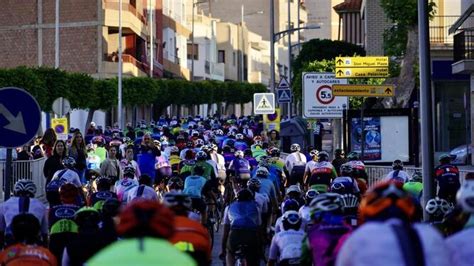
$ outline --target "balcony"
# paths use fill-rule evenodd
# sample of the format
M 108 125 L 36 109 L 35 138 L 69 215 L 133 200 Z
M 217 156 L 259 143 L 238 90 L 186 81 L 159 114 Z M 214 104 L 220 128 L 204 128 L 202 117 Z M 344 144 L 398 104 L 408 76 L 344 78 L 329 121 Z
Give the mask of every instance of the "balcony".
M 122 3 L 122 25 L 124 34 L 131 33 L 133 32 L 138 35 L 145 39 L 148 33 L 147 21 L 145 17 L 139 12 L 138 12 L 134 6 L 128 3 Z M 114 27 L 119 28 L 119 4 L 117 1 L 109 0 L 104 0 L 103 9 L 104 7 L 104 22 L 105 26 Z
M 180 63 L 180 57 L 179 57 L 175 55 L 170 55 L 168 51 L 164 52 L 163 64 L 164 70 L 170 78 L 181 78 L 189 80 L 190 78 L 190 70 L 186 68 L 183 68 Z
M 224 81 L 225 79 L 225 64 L 223 63 L 211 63 L 211 79 L 214 80 Z
M 454 44 L 453 48 L 454 50 L 453 57 L 455 62 L 452 66 L 452 72 L 455 74 L 469 74 L 474 73 L 474 29 L 465 29 L 461 31 L 454 35 Z
M 449 29 L 456 21 L 460 17 L 456 16 L 434 16 L 432 20 L 429 22 L 429 26 L 430 42 L 431 46 L 449 46 L 453 45 L 453 37 L 449 33 Z
M 131 55 L 127 54 L 122 54 L 123 66 L 122 70 L 124 76 L 137 77 L 143 77 L 147 76 L 148 66 L 135 58 Z M 104 58 L 103 65 L 102 70 L 103 68 L 103 74 L 107 77 L 105 78 L 113 77 L 117 76 L 118 66 L 118 56 L 116 52 L 111 54 L 104 54 Z

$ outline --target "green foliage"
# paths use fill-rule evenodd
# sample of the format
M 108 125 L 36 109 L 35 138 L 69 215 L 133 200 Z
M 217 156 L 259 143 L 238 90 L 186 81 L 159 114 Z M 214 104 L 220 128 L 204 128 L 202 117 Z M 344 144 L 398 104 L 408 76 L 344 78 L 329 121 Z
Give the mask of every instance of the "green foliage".
M 19 67 L 12 69 L 0 69 L 0 87 L 16 87 L 23 88 L 35 97 L 39 104 L 41 109 L 45 110 L 52 107 L 48 105 L 48 94 L 45 82 L 36 72 L 35 69 L 24 67 Z
M 97 93 L 94 89 L 94 79 L 90 76 L 86 74 L 78 73 L 69 73 L 67 80 L 67 86 L 70 92 L 71 97 L 67 98 L 70 100 L 72 106 L 79 108 L 85 109 L 90 107 L 90 102 L 98 102 Z

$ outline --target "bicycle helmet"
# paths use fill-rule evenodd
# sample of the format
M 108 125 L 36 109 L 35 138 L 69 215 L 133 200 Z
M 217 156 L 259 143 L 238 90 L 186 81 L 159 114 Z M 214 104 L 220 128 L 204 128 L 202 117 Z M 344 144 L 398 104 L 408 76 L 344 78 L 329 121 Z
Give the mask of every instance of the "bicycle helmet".
M 251 178 L 247 183 L 247 187 L 253 191 L 259 191 L 260 187 L 261 187 L 261 183 L 260 179 L 256 178 Z
M 301 195 L 301 190 L 299 186 L 300 185 L 291 185 L 287 188 L 286 195 L 290 195 L 288 194 L 293 193 L 300 195 Z
M 109 190 L 111 185 L 112 185 L 111 182 L 110 178 L 109 178 L 105 176 L 100 176 L 95 180 L 96 186 L 99 191 Z
M 208 156 L 207 153 L 201 150 L 200 152 L 199 150 L 196 154 L 195 159 L 199 161 L 206 160 L 207 160 Z
M 285 231 L 290 229 L 297 230 L 301 227 L 302 220 L 300 216 L 297 211 L 291 210 L 285 212 L 282 217 L 282 224 Z
M 312 158 L 317 157 L 318 157 L 319 153 L 319 151 L 315 149 L 314 149 L 309 152 L 311 153 L 309 153 Z
M 474 213 L 474 180 L 470 179 L 469 180 L 465 180 L 463 184 L 458 191 L 456 196 L 457 202 L 462 208 L 465 212 L 470 213 Z
M 228 138 L 229 137 L 235 137 L 236 134 L 235 131 L 231 130 L 227 133 Z
M 359 209 L 361 221 L 363 222 L 367 220 L 386 220 L 392 218 L 397 218 L 407 220 L 409 221 L 415 217 L 416 207 L 413 199 L 408 192 L 403 191 L 403 184 L 399 182 L 393 182 L 389 181 L 387 182 L 380 182 L 367 192 L 361 202 Z
M 287 199 L 283 202 L 282 207 L 282 212 L 284 213 L 291 210 L 298 211 L 300 206 L 299 207 L 299 203 L 296 200 L 292 199 Z
M 292 144 L 290 148 L 291 152 L 296 152 L 301 150 L 300 145 L 296 143 Z
M 33 182 L 33 181 L 26 179 L 19 179 L 15 184 L 13 190 L 14 195 L 18 197 L 20 197 L 20 196 L 33 198 L 35 195 L 37 190 L 36 186 Z
M 421 183 L 423 181 L 422 174 L 420 171 L 415 171 L 412 175 L 410 181 L 411 182 L 419 182 Z
M 235 136 L 237 140 L 243 140 L 244 139 L 244 135 L 240 133 L 237 133 L 239 134 L 235 134 L 237 135 Z
M 204 140 L 200 139 L 197 139 L 194 141 L 195 147 L 202 147 L 204 144 Z
M 194 142 L 192 141 L 187 141 L 186 143 L 186 147 L 189 148 L 194 148 Z
M 207 154 L 209 154 L 211 150 L 211 149 L 209 145 L 203 145 L 201 148 L 201 150 L 205 152 Z
M 244 155 L 243 151 L 239 150 L 237 150 L 234 154 L 235 157 L 238 158 L 243 158 L 244 156 Z
M 100 214 L 95 208 L 91 207 L 82 207 L 81 209 L 77 210 L 74 216 L 75 221 L 79 227 L 88 225 L 91 226 L 97 226 L 100 221 Z
M 224 134 L 223 130 L 219 129 L 218 128 L 215 132 L 215 135 L 221 136 L 225 135 Z
M 359 160 L 359 154 L 356 152 L 349 152 L 351 153 L 347 154 L 347 159 L 350 161 Z
M 352 190 L 352 187 L 347 186 L 346 188 L 347 182 L 345 185 L 345 182 L 333 182 L 330 187 L 330 192 L 339 194 L 341 195 L 346 194 Z
M 272 157 L 280 157 L 280 150 L 278 148 L 274 147 L 272 147 L 269 152 L 268 154 Z
M 451 161 L 451 156 L 448 154 L 443 154 L 439 156 L 439 162 L 442 163 L 450 163 Z
M 218 150 L 218 146 L 214 143 L 211 144 L 211 148 L 213 151 L 217 151 Z
M 102 214 L 103 214 L 109 217 L 115 217 L 119 212 L 121 204 L 119 200 L 113 197 L 111 198 L 106 199 L 102 206 L 101 210 Z
M 353 169 L 351 164 L 349 163 L 344 163 L 346 164 L 342 164 L 340 168 L 341 176 L 350 176 L 352 173 Z
M 393 170 L 402 170 L 404 165 L 403 166 L 403 162 L 402 161 L 397 159 L 398 160 L 395 160 L 392 164 Z
M 266 169 L 268 168 L 263 167 L 259 167 L 258 169 L 257 167 L 256 176 L 259 177 L 268 177 L 269 173 L 270 172 Z
M 263 140 L 261 136 L 255 136 L 253 139 L 254 142 L 258 141 L 262 141 Z
M 237 201 L 250 201 L 254 200 L 254 193 L 250 189 L 244 188 L 245 189 L 241 189 L 237 194 Z
M 263 141 L 259 140 L 255 141 L 254 140 L 254 145 L 259 146 L 263 146 Z
M 67 204 L 72 204 L 76 202 L 78 198 L 79 194 L 79 190 L 74 184 L 70 183 L 65 183 L 67 184 L 64 184 L 60 187 L 59 192 L 61 202 Z
M 319 192 L 317 190 L 313 189 L 309 189 L 306 193 L 305 195 L 305 199 L 308 205 L 314 198 L 319 195 Z
M 65 157 L 62 161 L 62 163 L 66 168 L 71 169 L 75 167 L 76 163 L 75 159 L 72 157 Z
M 357 208 L 359 207 L 359 202 L 360 202 L 358 197 L 352 194 L 343 194 L 342 196 L 341 194 L 344 209 L 348 209 Z
M 169 190 L 175 189 L 173 190 L 179 190 L 183 189 L 184 185 L 182 179 L 178 177 L 175 176 L 170 178 L 167 184 Z
M 430 199 L 427 203 L 425 207 L 426 212 L 436 217 L 437 218 L 441 218 L 441 219 L 448 213 L 452 210 L 452 206 L 444 199 L 443 199 L 436 197 L 437 198 Z
M 318 158 L 319 162 L 326 161 L 330 160 L 329 159 L 329 155 L 326 151 L 322 151 L 320 152 L 319 153 Z
M 312 209 L 313 214 L 317 215 L 325 213 L 340 214 L 342 213 L 344 207 L 343 206 L 343 201 L 341 195 L 340 195 L 336 193 L 322 193 L 315 197 L 310 204 L 310 208 Z
M 170 149 L 170 154 L 179 154 L 179 152 L 180 152 L 178 147 L 176 146 L 172 146 Z
M 158 202 L 149 200 L 132 201 L 122 212 L 120 216 L 120 221 L 117 227 L 117 233 L 125 237 L 153 237 L 169 239 L 174 233 L 174 216 L 171 210 L 170 210 Z
M 57 205 L 61 204 L 60 198 L 59 195 L 59 188 L 65 183 L 64 180 L 56 179 L 54 179 L 49 182 L 46 187 L 46 198 L 51 207 Z
M 124 168 L 123 173 L 124 177 L 126 177 L 133 178 L 135 175 L 135 168 L 133 166 L 129 165 Z
M 182 193 L 170 192 L 163 195 L 163 204 L 167 207 L 172 209 L 175 208 L 179 208 L 189 210 L 193 209 L 192 208 L 192 200 L 190 196 L 186 194 Z

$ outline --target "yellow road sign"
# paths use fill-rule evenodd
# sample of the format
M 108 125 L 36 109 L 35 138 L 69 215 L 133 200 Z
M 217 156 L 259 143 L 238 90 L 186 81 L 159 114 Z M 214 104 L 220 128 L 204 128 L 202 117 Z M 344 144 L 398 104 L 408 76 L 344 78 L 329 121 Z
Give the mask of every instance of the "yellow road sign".
M 388 77 L 389 73 L 388 68 L 381 67 L 383 68 L 336 68 L 336 78 L 367 78 L 384 77 Z
M 353 96 L 374 97 L 391 97 L 395 96 L 394 85 L 363 85 L 341 84 L 334 84 L 332 87 L 332 91 L 334 96 Z
M 388 67 L 389 65 L 389 61 L 388 57 L 336 57 L 335 62 L 336 68 L 358 67 Z

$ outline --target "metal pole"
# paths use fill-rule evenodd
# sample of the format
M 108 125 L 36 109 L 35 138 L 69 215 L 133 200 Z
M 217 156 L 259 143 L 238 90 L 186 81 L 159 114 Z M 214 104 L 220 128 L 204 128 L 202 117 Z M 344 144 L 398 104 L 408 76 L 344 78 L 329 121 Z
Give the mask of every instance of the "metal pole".
M 430 199 L 434 197 L 435 191 L 435 186 L 433 177 L 434 167 L 433 131 L 432 110 L 432 104 L 431 79 L 429 39 L 428 4 L 428 0 L 418 0 L 418 16 L 419 46 L 420 85 L 421 123 L 422 162 L 423 188 L 423 202 L 426 203 Z M 424 220 L 429 220 L 430 216 L 424 209 Z
M 245 77 L 244 72 L 245 67 L 244 64 L 244 49 L 245 45 L 244 38 L 244 5 L 241 5 L 241 42 L 242 46 L 241 55 L 241 81 L 243 82 Z
M 300 0 L 298 0 L 297 18 L 298 21 L 297 26 L 299 28 L 300 26 L 300 14 L 301 4 Z M 300 44 L 301 46 L 300 39 L 301 35 L 300 30 L 298 30 L 297 34 L 298 38 L 297 42 L 298 44 L 298 51 L 301 51 L 301 47 Z
M 361 110 L 361 114 L 360 118 L 361 120 L 360 124 L 361 128 L 361 142 L 360 140 L 361 146 L 361 161 L 364 162 L 364 157 L 365 139 L 365 131 L 364 114 L 364 103 L 365 97 L 363 97 L 362 100 Z
M 119 34 L 118 55 L 118 97 L 117 116 L 117 120 L 119 128 L 121 129 L 123 128 L 122 105 L 122 61 L 123 63 L 122 56 L 122 0 L 119 0 Z
M 152 0 L 149 0 L 149 18 L 150 36 L 150 77 L 153 77 L 154 58 L 154 43 L 153 24 L 153 19 L 154 7 L 152 3 Z
M 470 88 L 468 87 L 466 87 L 465 95 L 464 95 L 465 119 L 465 131 L 466 137 L 465 135 L 466 143 L 466 155 L 469 155 L 470 145 L 470 143 L 469 138 L 470 140 L 469 131 L 470 126 L 469 123 L 469 114 L 470 110 L 469 101 Z M 471 165 L 471 163 L 469 160 L 469 156 L 466 156 L 466 163 L 467 165 Z
M 291 38 L 292 32 L 288 32 L 288 82 L 291 88 L 291 82 L 292 84 L 291 77 L 291 65 L 292 59 L 291 42 Z M 288 0 L 288 29 L 289 31 L 292 27 L 291 26 L 291 1 Z M 291 103 L 288 103 L 288 115 L 290 119 L 291 117 Z
M 275 93 L 275 46 L 274 48 L 275 40 L 274 17 L 274 0 L 270 0 L 270 60 L 271 58 L 270 67 L 270 72 L 271 77 L 270 86 L 271 92 Z
M 55 5 L 55 68 L 59 68 L 59 63 L 60 65 L 59 58 L 60 60 L 59 45 L 59 18 L 60 0 L 56 0 Z
M 192 25 L 191 40 L 192 44 L 191 49 L 192 50 L 191 55 L 192 55 L 191 62 L 191 81 L 194 81 L 194 20 L 195 4 L 194 0 L 193 0 L 192 5 Z
M 7 201 L 10 197 L 11 186 L 12 174 L 12 150 L 11 148 L 7 148 L 6 152 L 5 179 L 4 177 L 5 183 L 5 188 L 4 201 Z

